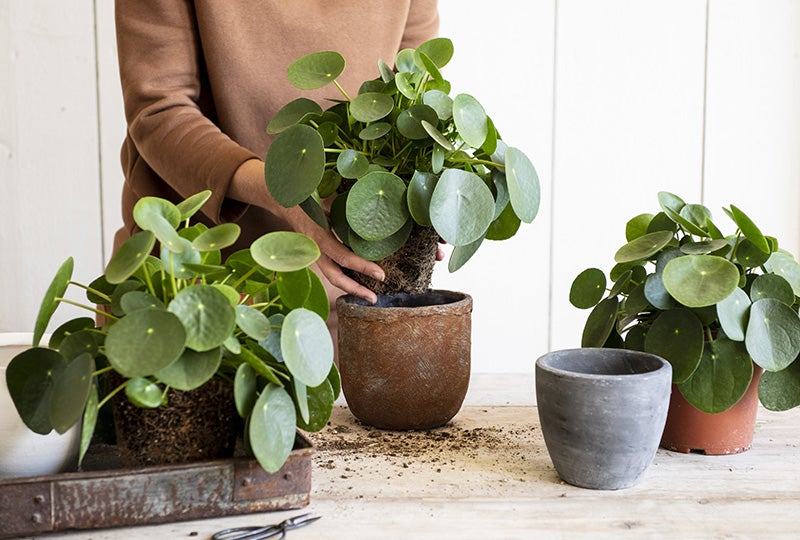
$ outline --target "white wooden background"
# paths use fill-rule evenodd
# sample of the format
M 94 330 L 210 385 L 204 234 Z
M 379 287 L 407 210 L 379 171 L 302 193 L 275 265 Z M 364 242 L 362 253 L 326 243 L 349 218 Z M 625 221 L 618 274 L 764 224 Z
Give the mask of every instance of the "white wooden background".
M 548 350 L 578 346 L 586 313 L 570 307 L 567 297 L 572 278 L 588 265 L 609 269 L 613 253 L 624 242 L 623 223 L 634 214 L 657 210 L 656 192 L 664 189 L 709 206 L 723 225 L 728 223 L 720 208 L 731 203 L 741 207 L 788 250 L 800 252 L 800 0 L 540 0 L 488 3 L 476 0 L 440 0 L 441 34 L 453 39 L 457 53 L 445 72 L 457 91 L 472 93 L 483 103 L 508 142 L 530 154 L 542 179 L 543 204 L 538 219 L 510 241 L 484 245 L 476 258 L 454 275 L 439 267 L 433 286 L 467 291 L 474 296 L 473 370 L 477 372 L 531 372 L 536 358 Z M 41 296 L 57 267 L 70 254 L 76 258 L 75 278 L 90 280 L 101 272 L 120 221 L 118 207 L 121 177 L 118 155 L 124 129 L 115 54 L 112 1 L 108 0 L 0 0 L 0 332 L 31 330 Z

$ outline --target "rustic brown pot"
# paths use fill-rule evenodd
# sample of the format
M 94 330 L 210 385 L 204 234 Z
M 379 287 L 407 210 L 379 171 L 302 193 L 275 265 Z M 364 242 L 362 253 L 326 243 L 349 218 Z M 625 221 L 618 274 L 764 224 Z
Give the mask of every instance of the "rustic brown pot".
M 685 399 L 674 384 L 665 428 L 660 445 L 666 449 L 684 453 L 698 453 L 708 455 L 720 455 L 740 453 L 749 450 L 752 444 L 759 402 L 758 397 L 758 383 L 763 372 L 760 367 L 755 366 L 752 381 L 744 396 L 731 408 L 721 413 L 711 414 L 698 410 Z
M 339 327 L 339 365 L 344 395 L 352 414 L 362 422 L 380 428 L 397 430 L 428 429 L 445 425 L 460 409 L 468 388 L 470 372 L 471 328 L 472 299 L 468 294 L 434 289 L 425 293 L 412 295 L 381 296 L 375 306 L 352 296 L 344 296 L 337 300 Z
M 214 377 L 198 389 L 186 392 L 171 389 L 168 393 L 168 403 L 154 409 L 139 408 L 122 395 L 114 397 L 112 408 L 120 463 L 126 467 L 135 467 L 171 464 L 218 459 L 233 456 L 239 422 L 239 418 L 235 408 L 232 385 Z

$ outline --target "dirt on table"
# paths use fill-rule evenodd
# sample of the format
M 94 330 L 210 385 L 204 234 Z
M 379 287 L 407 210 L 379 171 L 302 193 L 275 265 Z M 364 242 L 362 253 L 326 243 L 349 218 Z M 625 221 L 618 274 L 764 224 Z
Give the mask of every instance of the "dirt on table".
M 455 491 L 467 490 L 472 493 L 494 489 L 503 490 L 510 483 L 524 483 L 543 474 L 552 475 L 552 470 L 538 427 L 512 422 L 496 417 L 496 410 L 485 409 L 462 413 L 444 427 L 423 431 L 387 431 L 365 425 L 354 418 L 346 408 L 336 408 L 328 426 L 320 432 L 307 434 L 315 448 L 314 466 L 321 471 L 318 476 L 330 483 L 355 482 L 359 491 L 374 495 L 395 489 L 420 490 L 420 479 L 427 483 L 437 482 L 451 485 Z M 314 483 L 324 491 L 325 481 L 319 482 L 316 477 Z

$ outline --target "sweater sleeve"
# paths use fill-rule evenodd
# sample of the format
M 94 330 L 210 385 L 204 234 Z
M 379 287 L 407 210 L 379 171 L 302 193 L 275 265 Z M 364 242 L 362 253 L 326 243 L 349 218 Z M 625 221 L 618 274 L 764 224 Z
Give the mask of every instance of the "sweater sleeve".
M 400 49 L 401 48 L 415 48 L 422 43 L 433 38 L 438 36 L 439 26 L 439 18 L 437 0 L 412 0 L 409 7 L 409 11 Z
M 115 6 L 117 41 L 122 92 L 129 135 L 141 157 L 171 188 L 184 198 L 206 188 L 213 192 L 203 211 L 215 222 L 233 219 L 244 211 L 246 205 L 224 198 L 234 173 L 242 163 L 257 156 L 234 141 L 220 130 L 210 117 L 208 111 L 214 111 L 209 96 L 204 95 L 204 66 L 193 4 L 190 0 L 117 0 Z

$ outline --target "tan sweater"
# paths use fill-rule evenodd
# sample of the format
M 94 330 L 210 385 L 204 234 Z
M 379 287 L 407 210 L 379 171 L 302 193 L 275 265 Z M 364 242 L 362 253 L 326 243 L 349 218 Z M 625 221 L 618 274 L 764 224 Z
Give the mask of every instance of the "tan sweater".
M 350 95 L 355 95 L 361 81 L 378 77 L 377 60 L 382 59 L 391 65 L 397 52 L 436 36 L 439 19 L 435 0 L 116 0 L 115 11 L 120 72 L 128 131 L 120 154 L 125 178 L 122 197 L 123 229 L 116 234 L 116 248 L 136 230 L 132 218 L 133 205 L 141 196 L 158 196 L 177 201 L 206 188 L 214 193 L 204 209 L 207 224 L 236 220 L 243 228 L 242 244 L 268 231 L 285 226 L 261 209 L 225 197 L 232 176 L 242 163 L 255 157 L 263 160 L 272 138 L 264 133 L 269 120 L 283 105 L 301 95 L 315 99 L 326 108 L 326 98 L 341 97 L 333 86 L 313 92 L 301 92 L 290 85 L 285 74 L 290 63 L 306 53 L 333 49 L 342 53 L 348 63 L 340 82 Z

